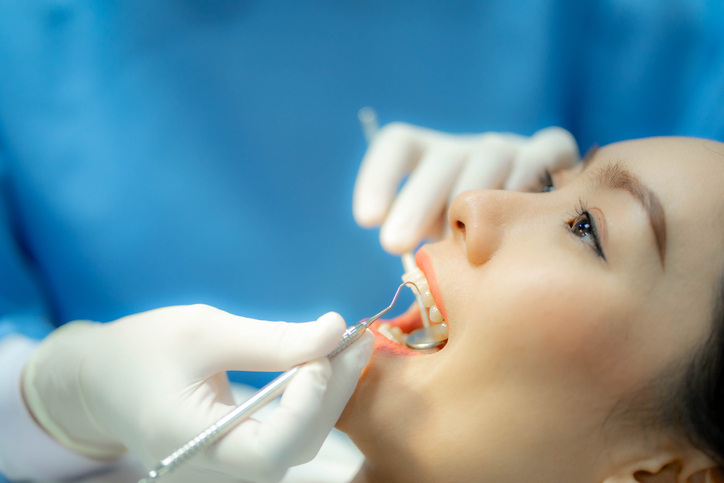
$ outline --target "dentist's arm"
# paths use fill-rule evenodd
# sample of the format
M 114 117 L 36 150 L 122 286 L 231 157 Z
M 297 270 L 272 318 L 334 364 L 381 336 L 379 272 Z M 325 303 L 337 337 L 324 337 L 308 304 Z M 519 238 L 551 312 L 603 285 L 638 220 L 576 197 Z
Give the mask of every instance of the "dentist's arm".
M 111 461 L 129 450 L 149 468 L 235 408 L 225 370 L 280 371 L 310 360 L 288 385 L 277 408 L 263 423 L 249 418 L 212 446 L 189 460 L 163 481 L 279 481 L 289 467 L 312 459 L 335 424 L 353 390 L 373 347 L 370 333 L 331 361 L 323 357 L 337 345 L 346 326 L 339 315 L 330 313 L 311 323 L 268 322 L 238 317 L 207 306 L 185 306 L 160 309 L 127 317 L 108 324 L 75 322 L 62 327 L 48 337 L 33 354 L 25 370 L 24 389 L 27 404 L 40 426 L 66 447 L 92 458 Z
M 472 135 L 452 135 L 402 123 L 392 123 L 381 128 L 375 136 L 363 159 L 355 185 L 353 209 L 355 219 L 360 225 L 368 227 L 381 225 L 380 239 L 384 250 L 398 254 L 411 250 L 424 239 L 438 237 L 442 233 L 447 208 L 454 197 L 463 191 L 475 189 L 500 189 L 523 190 L 535 187 L 542 173 L 547 169 L 552 172 L 571 166 L 579 157 L 578 147 L 572 135 L 565 129 L 552 127 L 541 130 L 530 137 L 504 133 L 488 133 Z M 404 177 L 408 178 L 398 193 L 398 188 Z

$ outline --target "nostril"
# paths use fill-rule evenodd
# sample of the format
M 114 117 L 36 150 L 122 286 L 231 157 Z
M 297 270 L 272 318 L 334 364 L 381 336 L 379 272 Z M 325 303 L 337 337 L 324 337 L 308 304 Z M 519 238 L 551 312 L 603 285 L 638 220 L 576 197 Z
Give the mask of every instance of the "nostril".
M 458 220 L 456 223 L 457 227 L 458 230 L 463 234 L 465 234 L 465 225 L 462 221 Z

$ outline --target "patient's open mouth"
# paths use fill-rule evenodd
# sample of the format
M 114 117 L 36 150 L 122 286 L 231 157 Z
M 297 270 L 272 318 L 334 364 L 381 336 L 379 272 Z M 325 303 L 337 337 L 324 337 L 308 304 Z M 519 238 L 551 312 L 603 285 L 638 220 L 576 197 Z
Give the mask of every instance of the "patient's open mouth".
M 380 322 L 374 326 L 373 331 L 377 337 L 376 349 L 387 352 L 407 355 L 437 352 L 443 348 L 447 339 L 447 326 L 431 294 L 429 285 L 424 273 L 416 267 L 403 275 L 403 281 L 412 282 L 420 291 L 422 305 L 415 304 L 404 314 L 392 320 Z M 429 318 L 429 322 L 423 321 L 423 317 Z M 425 325 L 429 326 L 425 331 L 421 330 Z M 425 343 L 428 339 L 432 339 L 432 343 Z

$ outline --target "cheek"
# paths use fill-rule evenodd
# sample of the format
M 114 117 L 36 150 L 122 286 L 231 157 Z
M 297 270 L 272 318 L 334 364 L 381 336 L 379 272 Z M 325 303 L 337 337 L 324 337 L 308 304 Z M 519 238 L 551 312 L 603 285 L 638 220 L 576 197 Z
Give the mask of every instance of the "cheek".
M 632 296 L 614 276 L 582 277 L 580 267 L 568 267 L 558 264 L 553 267 L 533 269 L 531 264 L 512 265 L 508 263 L 504 272 L 480 278 L 477 293 L 483 294 L 474 305 L 470 303 L 462 315 L 468 320 L 476 320 L 465 327 L 470 343 L 489 348 L 496 358 L 505 358 L 518 370 L 525 370 L 535 374 L 547 372 L 554 378 L 563 374 L 576 374 L 599 379 L 617 377 L 619 366 L 624 360 L 631 342 L 630 323 L 635 307 L 631 302 Z
M 531 345 L 540 345 L 551 360 L 563 365 L 574 364 L 577 370 L 587 373 L 595 372 L 602 374 L 612 369 L 611 363 L 623 356 L 629 338 L 626 321 L 630 319 L 629 308 L 622 294 L 616 294 L 617 290 L 595 290 L 591 287 L 569 286 L 569 292 L 548 301 L 548 309 L 541 312 L 541 317 L 528 324 Z

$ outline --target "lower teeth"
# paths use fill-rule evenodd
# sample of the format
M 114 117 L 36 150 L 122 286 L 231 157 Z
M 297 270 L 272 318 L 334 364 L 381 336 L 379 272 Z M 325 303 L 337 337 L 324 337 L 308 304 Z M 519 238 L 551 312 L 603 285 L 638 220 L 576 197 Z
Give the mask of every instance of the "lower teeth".
M 378 325 L 377 329 L 380 334 L 402 346 L 406 346 L 406 341 L 407 335 L 403 333 L 399 327 L 394 327 L 387 323 L 382 324 Z

